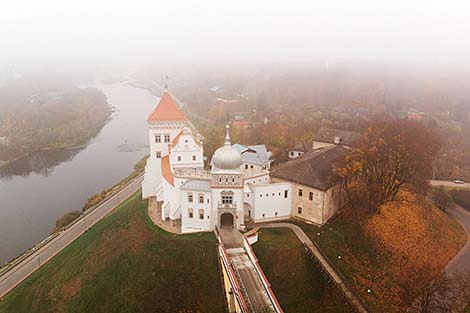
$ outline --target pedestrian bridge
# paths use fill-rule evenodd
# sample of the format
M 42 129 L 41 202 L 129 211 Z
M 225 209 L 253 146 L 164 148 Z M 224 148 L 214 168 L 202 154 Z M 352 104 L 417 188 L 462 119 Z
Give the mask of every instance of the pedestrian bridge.
M 226 296 L 230 313 L 234 312 L 238 313 L 253 312 L 283 312 L 273 292 L 267 279 L 258 263 L 249 243 L 238 230 L 224 228 L 220 230 L 216 229 L 215 232 L 219 243 L 218 247 L 219 259 L 221 263 Z

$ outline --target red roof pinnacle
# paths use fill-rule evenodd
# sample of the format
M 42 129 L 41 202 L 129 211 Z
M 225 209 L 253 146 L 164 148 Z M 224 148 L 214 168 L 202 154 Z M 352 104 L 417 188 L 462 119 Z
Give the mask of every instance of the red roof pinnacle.
M 159 103 L 154 111 L 148 117 L 147 121 L 151 122 L 156 121 L 185 121 L 187 120 L 182 110 L 177 106 L 169 93 L 165 91 Z

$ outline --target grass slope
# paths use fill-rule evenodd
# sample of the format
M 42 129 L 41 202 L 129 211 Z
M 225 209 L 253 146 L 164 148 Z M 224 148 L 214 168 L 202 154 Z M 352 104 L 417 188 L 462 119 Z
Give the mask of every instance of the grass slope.
M 225 307 L 216 252 L 216 241 L 212 233 L 205 233 L 194 235 L 175 235 L 169 234 L 154 226 L 146 215 L 146 201 L 142 201 L 140 192 L 129 199 L 109 216 L 98 223 L 39 270 L 29 277 L 0 302 L 0 312 L 26 312 L 130 312 L 225 312 Z
M 341 271 L 353 284 L 358 292 L 369 304 L 374 312 L 403 312 L 412 302 L 422 286 L 428 284 L 433 274 L 444 269 L 449 260 L 454 256 L 466 242 L 465 232 L 457 222 L 422 197 L 408 192 L 401 192 L 397 200 L 386 204 L 376 214 L 359 224 L 355 223 L 353 217 L 346 214 L 342 214 L 320 229 L 311 225 L 299 224 L 311 239 L 318 243 L 326 254 L 334 261 L 341 254 L 341 261 L 338 265 Z M 367 289 L 372 289 L 371 293 L 367 293 Z
M 253 245 L 253 248 L 261 266 L 272 286 L 274 292 L 283 309 L 288 313 L 299 312 L 299 313 L 310 312 L 348 312 L 348 307 L 335 288 L 328 285 L 312 260 L 307 257 L 301 244 L 293 232 L 289 229 L 280 229 L 262 229 L 260 232 L 260 241 Z

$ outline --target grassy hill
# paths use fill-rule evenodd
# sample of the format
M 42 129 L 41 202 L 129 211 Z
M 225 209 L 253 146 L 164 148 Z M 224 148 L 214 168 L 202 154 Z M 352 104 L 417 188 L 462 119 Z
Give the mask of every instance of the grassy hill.
M 279 228 L 280 229 L 262 229 L 260 232 L 259 242 L 253 245 L 253 248 L 261 266 L 272 286 L 274 292 L 285 312 L 292 313 L 316 312 L 333 313 L 347 312 L 350 309 L 336 289 L 326 282 L 314 263 L 304 252 L 302 245 L 291 230 Z
M 436 273 L 442 270 L 448 262 L 460 249 L 466 242 L 465 232 L 457 222 L 422 197 L 406 191 L 401 191 L 396 201 L 390 202 L 382 206 L 379 212 L 358 224 L 353 222 L 354 218 L 346 213 L 342 214 L 320 229 L 312 225 L 299 224 L 306 232 L 311 239 L 317 242 L 332 260 L 337 260 L 340 255 L 342 260 L 337 265 L 354 285 L 359 293 L 370 305 L 376 312 L 403 312 L 415 298 L 420 291 L 421 287 L 427 285 Z
M 205 233 L 194 235 L 175 235 L 169 234 L 154 226 L 146 215 L 146 201 L 141 201 L 141 194 L 135 194 L 109 216 L 98 223 L 10 293 L 0 303 L 0 313 L 55 312 L 107 312 L 185 312 L 225 312 L 224 298 L 216 252 L 216 241 L 213 233 Z

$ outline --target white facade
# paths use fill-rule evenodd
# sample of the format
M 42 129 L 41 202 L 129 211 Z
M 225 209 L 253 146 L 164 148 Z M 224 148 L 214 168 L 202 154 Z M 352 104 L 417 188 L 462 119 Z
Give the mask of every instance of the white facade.
M 231 145 L 228 127 L 224 146 L 217 149 L 211 160 L 211 171 L 204 170 L 203 147 L 200 136 L 190 123 L 181 117 L 181 113 L 169 96 L 165 95 L 164 109 L 157 108 L 149 120 L 150 156 L 147 162 L 142 189 L 144 198 L 154 197 L 159 204 L 162 220 L 180 220 L 182 233 L 208 231 L 222 227 L 232 227 L 236 229 L 243 229 L 246 221 L 258 222 L 285 219 L 292 217 L 293 185 L 289 182 L 271 183 L 269 171 L 271 162 L 269 153 L 264 145 L 251 146 Z M 179 120 L 159 120 L 159 114 L 168 119 L 168 116 L 176 116 Z
M 293 150 L 289 150 L 288 152 L 288 156 L 290 159 L 294 159 L 300 156 L 305 153 L 303 151 Z

